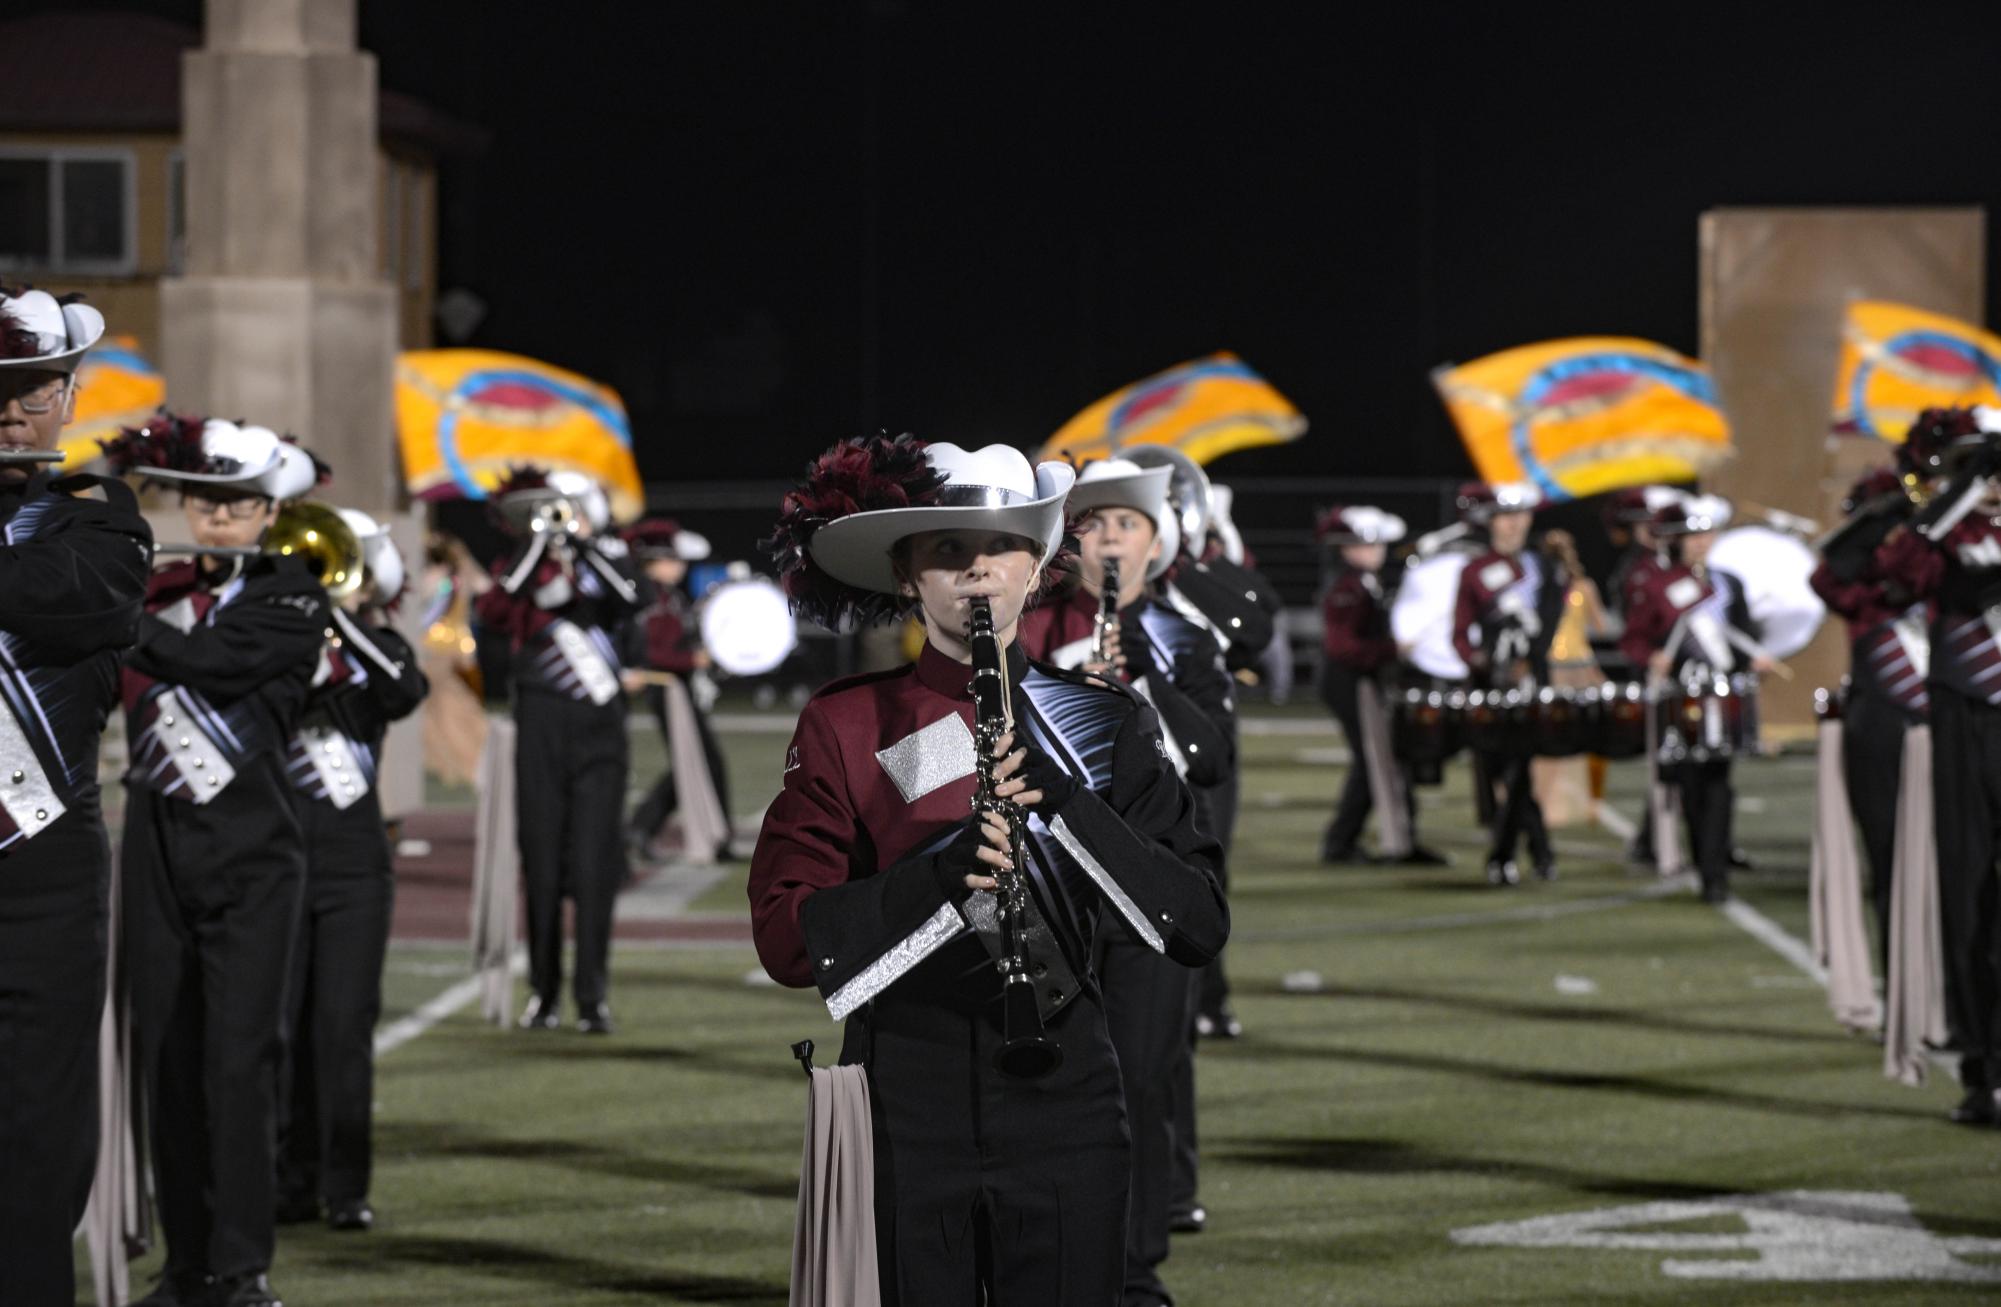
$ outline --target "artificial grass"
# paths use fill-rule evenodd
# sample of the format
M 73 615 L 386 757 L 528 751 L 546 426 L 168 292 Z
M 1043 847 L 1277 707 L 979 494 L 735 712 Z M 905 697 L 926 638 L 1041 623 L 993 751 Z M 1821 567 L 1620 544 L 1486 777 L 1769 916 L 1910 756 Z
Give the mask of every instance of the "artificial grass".
M 1484 887 L 1461 767 L 1445 791 L 1425 793 L 1421 830 L 1460 864 L 1452 869 L 1322 868 L 1313 859 L 1340 769 L 1301 758 L 1333 737 L 1247 736 L 1229 961 L 1246 1038 L 1202 1046 L 1199 1061 L 1207 1234 L 1177 1238 L 1164 1274 L 1182 1304 L 1925 1303 L 1992 1299 L 1996 1284 L 1922 1282 L 1766 1283 L 1674 1278 L 1659 1250 L 1464 1246 L 1451 1232 L 1486 1223 L 1661 1200 L 1799 1189 L 1894 1191 L 1934 1233 L 2001 1239 L 2001 1132 L 1956 1130 L 1942 1121 L 1955 1087 L 1902 1088 L 1881 1078 L 1879 1047 L 1836 1028 L 1817 986 L 1717 912 L 1622 867 L 1619 840 L 1598 830 L 1562 830 L 1563 879 L 1501 892 Z M 610 1039 L 492 1030 L 465 1011 L 381 1060 L 378 1083 L 377 1231 L 357 1237 L 310 1226 L 282 1228 L 273 1280 L 290 1304 L 784 1303 L 804 1087 L 786 1046 L 804 1036 L 834 1046 L 839 1036 L 812 995 L 745 982 L 756 961 L 746 948 L 619 950 L 612 991 L 622 1030 Z M 1739 839 L 1760 862 L 1739 892 L 1791 932 L 1804 934 L 1809 760 L 1790 757 L 1741 766 Z M 464 956 L 453 949 L 396 947 L 387 983 L 392 1018 L 452 983 Z M 775 787 L 785 734 L 727 736 L 739 811 L 754 811 Z M 742 912 L 740 864 L 694 907 Z M 1678 1232 L 1740 1232 L 1742 1218 L 1727 1214 L 1674 1226 Z M 1637 768 L 1615 768 L 1612 793 L 1637 809 Z M 2001 1256 L 1967 1256 L 1964 1266 L 2001 1267 Z

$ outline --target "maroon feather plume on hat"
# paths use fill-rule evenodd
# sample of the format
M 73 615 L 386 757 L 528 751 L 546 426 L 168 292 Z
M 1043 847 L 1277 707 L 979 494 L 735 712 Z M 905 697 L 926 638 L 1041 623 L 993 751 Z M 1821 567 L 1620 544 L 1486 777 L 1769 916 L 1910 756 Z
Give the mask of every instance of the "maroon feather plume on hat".
M 316 487 L 324 487 L 330 485 L 334 478 L 334 469 L 313 451 L 304 445 L 296 435 L 288 433 L 279 437 L 283 442 L 298 449 L 307 455 L 313 466 Z
M 203 447 L 202 436 L 207 419 L 201 416 L 170 413 L 163 408 L 139 428 L 121 428 L 119 436 L 98 441 L 107 464 L 118 474 L 143 473 L 149 469 L 201 473 L 215 470 Z
M 1923 476 L 1941 469 L 1945 450 L 1956 440 L 1979 433 L 1979 427 L 1971 408 L 1931 408 L 1921 411 L 1907 432 L 1904 442 L 1897 447 L 1895 455 L 1900 468 Z
M 804 483 L 785 496 L 774 532 L 759 544 L 776 565 L 779 581 L 795 612 L 831 629 L 839 629 L 849 621 L 865 625 L 895 619 L 909 604 L 900 596 L 869 591 L 836 580 L 811 560 L 810 539 L 827 523 L 855 513 L 933 505 L 945 480 L 925 458 L 926 443 L 908 434 L 893 437 L 879 434 L 843 440 L 809 465 Z
M 648 516 L 623 529 L 619 534 L 633 552 L 672 550 L 682 529 L 675 519 L 657 516 Z
M 26 359 L 39 357 L 42 353 L 39 334 L 28 328 L 20 318 L 4 309 L 0 309 L 0 358 L 11 359 Z

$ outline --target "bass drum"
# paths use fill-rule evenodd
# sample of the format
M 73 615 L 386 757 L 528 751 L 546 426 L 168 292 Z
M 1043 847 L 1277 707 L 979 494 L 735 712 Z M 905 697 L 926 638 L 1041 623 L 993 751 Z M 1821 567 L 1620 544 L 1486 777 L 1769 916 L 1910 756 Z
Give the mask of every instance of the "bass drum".
M 797 627 L 784 594 L 773 581 L 762 577 L 728 581 L 718 586 L 704 599 L 700 622 L 702 642 L 716 668 L 733 676 L 757 676 L 777 669 L 798 644 Z
M 1434 555 L 1409 567 L 1397 589 L 1390 616 L 1392 634 L 1398 645 L 1409 649 L 1409 661 L 1429 676 L 1448 681 L 1463 681 L 1470 672 L 1453 645 L 1453 630 L 1459 582 L 1469 556 L 1460 550 Z

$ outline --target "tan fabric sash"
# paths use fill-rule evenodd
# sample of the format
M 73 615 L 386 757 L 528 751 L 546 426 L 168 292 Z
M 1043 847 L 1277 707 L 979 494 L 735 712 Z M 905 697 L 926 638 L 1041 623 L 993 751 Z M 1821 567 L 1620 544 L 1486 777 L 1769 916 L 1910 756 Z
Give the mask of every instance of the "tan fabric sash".
M 1818 730 L 1816 817 L 1810 853 L 1810 916 L 1812 953 L 1828 972 L 1828 1002 L 1837 1021 L 1854 1031 L 1873 1031 L 1882 1020 L 1882 1007 L 1876 995 L 1863 912 L 1861 874 L 1843 761 L 1844 737 L 1840 721 L 1823 721 Z
M 497 716 L 490 721 L 478 768 L 471 931 L 472 964 L 481 981 L 481 1008 L 484 1019 L 503 1026 L 509 1021 L 513 1003 L 511 961 L 517 935 L 518 885 L 520 870 L 517 836 L 515 754 L 518 729 L 512 720 Z
M 1912 725 L 1905 732 L 1902 774 L 1898 805 L 1887 970 L 1887 1010 L 1884 1034 L 1884 1075 L 1909 1085 L 1923 1085 L 1927 1075 L 1926 1045 L 1943 1046 L 1947 1037 L 1944 1001 L 1943 956 L 1933 802 L 1931 734 L 1929 725 Z
M 100 1135 L 94 1181 L 82 1223 L 99 1307 L 119 1307 L 130 1300 L 130 1273 L 126 1249 L 134 1243 L 149 1241 L 151 1211 L 142 1198 L 132 1110 L 132 1056 L 129 1014 L 120 967 L 122 924 L 120 858 L 113 856 L 109 900 L 113 907 L 107 922 L 108 968 L 107 1000 L 101 1015 L 98 1054 L 99 1095 L 98 1110 Z
M 1674 788 L 1662 779 L 1659 762 L 1658 717 L 1653 708 L 1653 696 L 1650 692 L 1647 705 L 1646 752 L 1648 767 L 1647 793 L 1652 821 L 1652 833 L 1656 865 L 1660 875 L 1666 877 L 1679 874 L 1687 869 L 1682 850 L 1679 795 Z
M 793 1248 L 790 1307 L 881 1307 L 876 1245 L 873 1140 L 869 1086 L 865 1070 L 857 1065 L 811 1070 Z
M 1393 750 L 1389 720 L 1379 684 L 1369 676 L 1358 680 L 1358 714 L 1361 728 L 1360 761 L 1365 765 L 1377 821 L 1379 852 L 1383 857 L 1401 859 L 1414 849 L 1404 779 Z
M 716 849 L 731 837 L 732 829 L 728 815 L 724 812 L 704 753 L 694 708 L 684 679 L 674 676 L 663 687 L 677 802 L 684 835 L 683 861 L 700 865 L 713 865 Z

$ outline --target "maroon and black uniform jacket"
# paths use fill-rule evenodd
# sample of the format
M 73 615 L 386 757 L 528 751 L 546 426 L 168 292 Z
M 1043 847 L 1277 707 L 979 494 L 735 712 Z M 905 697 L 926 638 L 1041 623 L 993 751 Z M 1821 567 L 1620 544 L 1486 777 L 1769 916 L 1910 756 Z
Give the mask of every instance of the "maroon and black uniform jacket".
M 662 590 L 653 602 L 641 614 L 637 623 L 639 657 L 645 667 L 685 677 L 696 671 L 695 655 L 700 646 L 698 638 L 688 629 L 686 604 L 679 590 Z
M 1620 648 L 1635 668 L 1644 669 L 1653 653 L 1674 644 L 1674 671 L 1697 662 L 1723 674 L 1749 661 L 1726 636 L 1725 627 L 1756 638 L 1757 631 L 1748 610 L 1742 584 L 1732 573 L 1706 568 L 1701 574 L 1681 563 L 1670 563 L 1652 571 L 1631 591 Z
M 1197 786 L 1213 786 L 1225 779 L 1234 760 L 1236 732 L 1233 683 L 1223 665 L 1221 648 L 1208 630 L 1145 596 L 1118 612 L 1121 647 L 1127 659 L 1126 678 L 1159 714 L 1170 754 L 1184 778 Z M 1099 607 L 1097 599 L 1080 586 L 1071 594 L 1026 611 L 1021 617 L 1019 641 L 1028 658 L 1074 670 L 1087 659 Z
M 1848 624 L 1851 646 L 1851 684 L 1855 693 L 1875 695 L 1889 701 L 1914 718 L 1923 718 L 1930 708 L 1925 673 L 1931 620 L 1930 604 L 1912 600 L 1901 585 L 1894 584 L 1872 560 L 1859 577 L 1843 578 L 1829 561 L 1820 562 L 1811 578 L 1811 586 L 1828 607 Z
M 817 985 L 836 1019 L 845 1019 L 932 955 L 965 954 L 943 970 L 961 978 L 962 992 L 897 994 L 913 1002 L 997 1001 L 1002 983 L 969 925 L 992 900 L 964 886 L 971 843 L 970 802 L 975 786 L 971 670 L 927 645 L 914 665 L 831 683 L 806 705 L 787 755 L 782 790 L 767 812 L 747 880 L 755 943 L 766 970 L 783 985 Z M 1154 712 L 1127 690 L 1026 660 L 1017 643 L 1008 650 L 1015 717 L 1030 742 L 1079 783 L 1057 811 L 1029 810 L 1026 871 L 1039 905 L 1077 975 L 1088 987 L 1090 949 L 1100 916 L 1107 910 L 1132 937 L 1188 966 L 1202 965 L 1220 950 L 1228 935 L 1228 911 L 1213 872 L 1220 850 L 1196 821 L 1194 802 L 1166 759 Z M 1073 993 L 1043 1006 L 1064 1008 Z
M 1508 556 L 1491 550 L 1469 560 L 1461 574 L 1456 598 L 1453 637 L 1454 648 L 1478 680 L 1495 674 L 1497 661 L 1526 660 L 1537 679 L 1547 679 L 1547 653 L 1569 582 L 1562 569 L 1529 548 Z
M 537 532 L 509 559 L 494 569 L 495 585 L 478 599 L 475 612 L 482 623 L 509 636 L 514 653 L 513 680 L 518 692 L 544 693 L 604 706 L 620 698 L 619 628 L 638 607 L 638 591 L 624 543 L 614 538 L 555 539 L 556 532 Z
M 1389 610 L 1378 574 L 1346 566 L 1337 572 L 1322 598 L 1324 638 L 1323 647 L 1326 660 L 1359 675 L 1374 675 L 1396 662 L 1399 654 L 1390 626 Z
M 1934 601 L 1937 614 L 1931 645 L 1930 676 L 1935 687 L 1944 687 L 1973 700 L 2001 707 L 2001 520 L 1974 513 L 1961 521 L 1936 544 L 1917 531 L 1903 531 L 1891 537 L 1877 552 L 1876 563 L 1893 587 L 1894 597 Z

